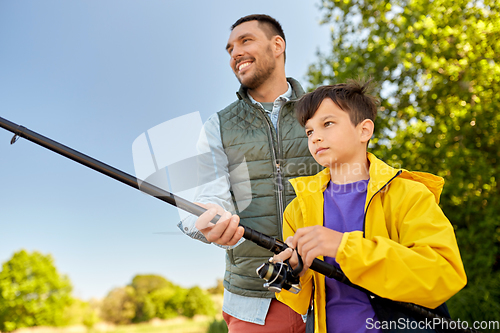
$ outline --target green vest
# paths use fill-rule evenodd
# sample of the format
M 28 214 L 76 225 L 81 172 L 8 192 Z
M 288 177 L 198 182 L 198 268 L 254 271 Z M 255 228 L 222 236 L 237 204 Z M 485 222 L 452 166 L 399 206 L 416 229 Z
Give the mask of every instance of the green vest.
M 239 99 L 218 113 L 220 124 L 222 143 L 228 158 L 229 171 L 239 166 L 244 159 L 248 168 L 252 196 L 250 204 L 242 211 L 237 211 L 242 224 L 270 236 L 282 239 L 282 218 L 285 206 L 296 196 L 288 180 L 295 177 L 315 174 L 322 169 L 314 160 L 310 154 L 304 129 L 300 125 L 294 117 L 294 101 L 305 93 L 299 83 L 293 79 L 287 78 L 293 89 L 292 99 L 282 106 L 278 119 L 277 132 L 269 117 L 261 107 L 253 104 L 249 99 L 245 90 L 241 88 L 237 94 Z M 230 292 L 245 296 L 271 298 L 275 295 L 262 286 L 266 282 L 257 275 L 256 269 L 274 254 L 250 241 L 245 241 L 235 248 L 226 252 L 226 272 L 224 278 L 224 287 Z M 231 182 L 231 191 L 234 207 L 238 207 L 233 189 L 239 184 Z

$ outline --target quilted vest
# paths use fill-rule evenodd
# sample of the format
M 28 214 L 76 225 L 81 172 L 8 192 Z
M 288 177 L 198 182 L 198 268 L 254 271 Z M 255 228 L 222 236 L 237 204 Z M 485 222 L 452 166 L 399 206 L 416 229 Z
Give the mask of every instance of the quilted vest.
M 251 198 L 246 203 L 242 211 L 237 210 L 241 224 L 270 236 L 282 239 L 282 218 L 284 209 L 296 195 L 288 180 L 295 177 L 315 174 L 322 169 L 314 160 L 310 154 L 304 130 L 294 117 L 294 101 L 305 93 L 299 83 L 293 79 L 287 78 L 293 89 L 292 99 L 281 107 L 276 131 L 269 117 L 261 107 L 252 103 L 244 89 L 240 88 L 237 100 L 218 113 L 220 124 L 222 142 L 228 159 L 230 172 L 245 161 L 248 168 L 251 190 Z M 244 296 L 270 298 L 274 298 L 274 292 L 269 292 L 263 285 L 265 281 L 257 275 L 256 269 L 274 254 L 249 241 L 245 242 L 226 252 L 226 270 L 224 278 L 224 287 L 230 292 Z M 238 208 L 237 192 L 238 180 L 231 179 L 231 191 L 234 207 Z

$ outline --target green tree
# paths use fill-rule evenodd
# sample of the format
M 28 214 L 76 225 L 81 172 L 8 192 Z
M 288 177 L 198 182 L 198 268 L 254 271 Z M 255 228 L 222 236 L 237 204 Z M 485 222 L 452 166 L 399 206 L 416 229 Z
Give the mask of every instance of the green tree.
M 215 319 L 209 324 L 208 330 L 207 328 L 207 333 L 226 333 L 228 332 L 228 328 L 226 323 L 223 319 L 219 320 Z
M 163 319 L 168 319 L 176 317 L 183 314 L 183 304 L 186 298 L 187 290 L 178 286 L 174 286 L 172 287 L 168 287 L 157 290 L 150 294 L 151 300 L 155 307 L 156 311 L 156 317 Z
M 207 293 L 208 292 L 211 294 L 215 294 L 213 295 L 219 294 L 223 294 L 224 292 L 223 279 L 217 279 L 217 282 L 215 286 L 207 289 Z
M 102 302 L 101 307 L 101 316 L 106 321 L 117 324 L 130 324 L 135 316 L 136 314 L 135 290 L 130 286 L 120 288 L 116 288 L 111 291 Z
M 74 325 L 82 324 L 90 328 L 89 326 L 92 326 L 99 321 L 98 310 L 99 306 L 99 302 L 95 300 L 85 301 L 75 298 L 71 304 L 65 308 L 64 315 L 64 323 L 69 326 Z
M 332 25 L 332 51 L 326 54 L 318 53 L 318 62 L 310 66 L 308 79 L 312 86 L 344 82 L 349 78 L 371 76 L 380 86 L 381 105 L 376 125 L 377 129 L 371 147 L 376 154 L 390 164 L 415 170 L 435 173 L 445 178 L 446 184 L 441 197 L 441 207 L 454 226 L 468 278 L 468 286 L 448 302 L 452 315 L 463 320 L 497 320 L 500 310 L 500 221 L 498 214 L 500 191 L 499 179 L 500 151 L 497 146 L 500 141 L 500 85 L 500 1 L 468 0 L 325 0 L 319 5 L 324 16 L 323 23 Z
M 212 300 L 209 295 L 197 286 L 189 289 L 187 293 L 182 307 L 183 309 L 183 315 L 189 318 L 191 318 L 198 314 L 201 315 L 213 315 L 215 311 L 214 305 Z
M 72 288 L 68 278 L 59 274 L 50 255 L 44 255 L 35 251 L 31 253 L 22 250 L 13 254 L 11 259 L 4 263 L 0 275 L 0 331 L 11 331 L 22 327 L 41 326 L 60 326 L 64 324 L 64 308 L 72 303 L 71 292 Z
M 172 287 L 174 284 L 163 277 L 158 275 L 148 274 L 150 275 L 138 275 L 134 276 L 131 285 L 136 291 L 139 294 L 148 294 L 152 292 L 163 288 Z
M 155 304 L 151 299 L 151 293 L 164 288 L 172 288 L 173 284 L 162 276 L 149 274 L 151 275 L 136 275 L 133 279 L 131 285 L 135 291 L 134 302 L 136 306 L 136 312 L 132 322 L 142 322 L 147 321 L 157 316 Z

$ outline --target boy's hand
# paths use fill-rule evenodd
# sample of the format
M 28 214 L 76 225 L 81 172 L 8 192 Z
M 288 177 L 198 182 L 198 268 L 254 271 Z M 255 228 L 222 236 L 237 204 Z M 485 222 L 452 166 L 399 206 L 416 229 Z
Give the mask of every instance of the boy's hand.
M 207 204 L 195 203 L 209 210 L 198 217 L 195 226 L 205 237 L 209 241 L 221 245 L 235 245 L 240 240 L 244 233 L 243 227 L 239 227 L 239 216 L 233 215 L 229 212 L 225 212 L 223 208 L 214 204 Z M 211 221 L 218 213 L 221 217 L 216 224 L 211 223 Z
M 298 249 L 298 253 L 301 255 L 304 267 L 303 272 L 309 268 L 315 258 L 319 256 L 326 256 L 334 258 L 336 257 L 338 248 L 342 239 L 343 233 L 341 233 L 323 226 L 312 226 L 298 229 L 294 236 L 287 239 L 287 245 L 295 249 Z M 297 261 L 295 261 L 295 266 L 297 265 Z M 290 264 L 292 264 L 292 260 L 290 260 Z M 289 245 L 289 240 L 291 241 Z
M 273 261 L 274 263 L 279 262 L 283 262 L 288 259 L 289 259 L 289 263 L 293 270 L 294 269 L 296 268 L 298 264 L 298 260 L 297 253 L 292 247 L 292 241 L 293 237 L 291 236 L 292 237 L 288 237 L 285 243 L 289 246 L 288 248 L 278 254 L 273 256 Z M 303 275 L 307 269 L 303 269 L 300 273 L 299 276 Z

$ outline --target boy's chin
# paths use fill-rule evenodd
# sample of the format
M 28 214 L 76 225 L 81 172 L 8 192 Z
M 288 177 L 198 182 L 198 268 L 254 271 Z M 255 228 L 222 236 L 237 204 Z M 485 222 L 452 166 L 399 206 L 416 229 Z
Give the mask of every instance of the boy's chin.
M 330 167 L 330 163 L 328 163 L 321 159 L 315 158 L 317 157 L 313 155 L 315 154 L 312 154 L 314 159 L 317 163 L 323 167 L 328 168 Z
M 313 154 L 313 157 L 318 164 L 326 168 L 330 168 L 335 167 L 338 163 L 339 165 L 338 161 L 327 160 L 323 158 L 316 158 Z

